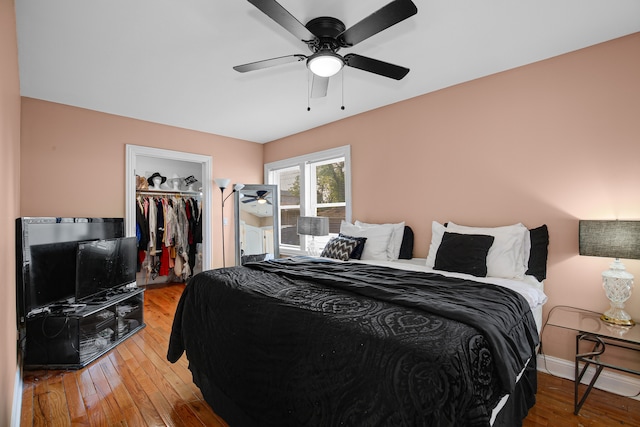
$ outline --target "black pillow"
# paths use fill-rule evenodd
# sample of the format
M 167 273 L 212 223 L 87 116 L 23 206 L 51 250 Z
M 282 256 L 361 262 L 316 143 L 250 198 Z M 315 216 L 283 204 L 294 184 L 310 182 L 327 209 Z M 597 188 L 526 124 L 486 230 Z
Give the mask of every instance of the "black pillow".
M 320 256 L 345 261 L 349 259 L 353 251 L 359 243 L 357 240 L 349 238 L 343 237 L 333 237 L 329 241 L 325 246 Z
M 436 254 L 434 269 L 452 272 L 464 273 L 473 275 L 477 277 L 486 277 L 487 271 L 486 259 L 488 251 L 494 240 L 494 236 L 474 234 L 464 234 L 445 232 L 440 245 Z
M 405 225 L 404 230 L 403 238 L 399 254 L 399 259 L 413 259 L 414 234 L 410 227 Z
M 358 241 L 358 244 L 353 251 L 350 256 L 350 258 L 355 259 L 361 259 L 365 243 L 366 243 L 367 238 L 365 237 L 356 237 L 345 235 L 341 233 L 339 233 L 339 237 L 347 238 L 350 239 Z
M 546 224 L 530 230 L 531 247 L 526 274 L 534 276 L 538 281 L 542 282 L 546 277 L 549 237 L 547 225 Z

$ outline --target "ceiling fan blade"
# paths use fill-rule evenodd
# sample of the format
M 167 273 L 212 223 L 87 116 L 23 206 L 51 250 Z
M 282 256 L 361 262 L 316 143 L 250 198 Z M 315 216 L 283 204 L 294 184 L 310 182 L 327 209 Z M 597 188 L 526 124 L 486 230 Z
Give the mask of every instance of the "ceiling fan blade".
M 417 13 L 417 8 L 411 0 L 395 0 L 375 12 L 349 28 L 342 32 L 337 38 L 343 42 L 345 46 L 352 46 L 408 18 Z
M 247 72 L 271 67 L 288 63 L 301 61 L 307 58 L 305 55 L 297 54 L 269 59 L 236 66 L 233 67 L 233 69 L 239 72 Z
M 316 37 L 301 23 L 283 7 L 279 3 L 274 0 L 247 0 L 252 4 L 292 34 L 300 40 L 303 41 L 308 41 L 312 40 Z
M 321 98 L 327 96 L 327 90 L 329 81 L 329 77 L 321 77 L 316 75 L 312 73 L 313 75 L 311 91 L 311 98 Z
M 344 56 L 345 64 L 349 66 L 397 80 L 401 80 L 410 70 L 407 68 L 370 58 L 355 54 L 348 54 Z
M 256 198 L 249 198 L 251 199 L 242 200 L 242 203 L 249 203 L 253 202 L 257 200 Z

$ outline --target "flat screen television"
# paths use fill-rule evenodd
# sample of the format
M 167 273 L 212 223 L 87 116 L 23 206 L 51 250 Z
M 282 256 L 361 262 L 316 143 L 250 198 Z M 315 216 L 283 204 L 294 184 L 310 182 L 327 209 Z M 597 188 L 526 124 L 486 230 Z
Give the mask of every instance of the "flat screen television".
M 50 217 L 24 217 L 16 219 L 16 285 L 18 325 L 22 337 L 25 319 L 33 310 L 68 299 L 74 298 L 76 283 L 75 259 L 78 242 L 92 240 L 117 238 L 125 235 L 123 218 L 72 218 Z
M 76 265 L 75 277 L 76 281 L 75 292 L 76 302 L 87 302 L 106 295 L 113 290 L 135 282 L 137 267 L 137 239 L 133 236 L 124 238 L 104 239 L 77 243 Z
M 30 251 L 31 260 L 29 274 L 30 279 L 28 293 L 31 305 L 37 307 L 45 306 L 49 304 L 71 299 L 75 297 L 77 241 L 32 245 Z

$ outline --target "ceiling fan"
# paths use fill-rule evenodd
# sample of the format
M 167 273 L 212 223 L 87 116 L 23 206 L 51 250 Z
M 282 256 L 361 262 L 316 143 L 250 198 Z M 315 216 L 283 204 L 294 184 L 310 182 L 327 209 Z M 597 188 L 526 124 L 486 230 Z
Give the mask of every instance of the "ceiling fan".
M 306 60 L 307 66 L 313 75 L 311 90 L 311 98 L 317 98 L 326 96 L 329 78 L 339 72 L 345 65 L 393 79 L 400 80 L 409 72 L 408 68 L 352 53 L 342 56 L 337 53 L 341 48 L 348 48 L 416 14 L 418 9 L 411 0 L 394 0 L 354 25 L 347 29 L 341 20 L 331 17 L 320 17 L 312 19 L 305 26 L 275 0 L 247 0 L 309 47 L 311 55 L 296 54 L 253 62 L 233 67 L 237 72 L 247 72 L 298 61 Z
M 260 204 L 266 204 L 264 203 L 271 205 L 271 203 L 267 198 L 268 193 L 269 195 L 269 191 L 263 190 L 259 190 L 257 191 L 256 192 L 256 196 L 248 196 L 248 198 L 242 200 L 242 203 L 247 203 L 256 202 Z

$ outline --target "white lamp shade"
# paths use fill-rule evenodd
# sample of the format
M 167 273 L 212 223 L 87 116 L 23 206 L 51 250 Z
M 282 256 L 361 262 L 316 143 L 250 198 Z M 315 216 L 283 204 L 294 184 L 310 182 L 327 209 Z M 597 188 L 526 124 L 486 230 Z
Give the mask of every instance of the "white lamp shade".
M 229 186 L 230 180 L 229 178 L 215 178 L 214 180 L 217 186 L 222 190 L 223 190 Z

